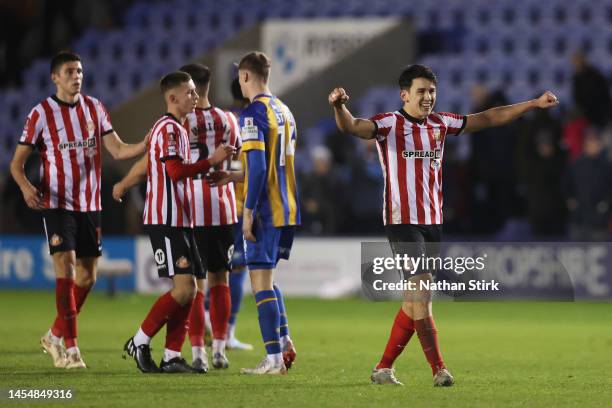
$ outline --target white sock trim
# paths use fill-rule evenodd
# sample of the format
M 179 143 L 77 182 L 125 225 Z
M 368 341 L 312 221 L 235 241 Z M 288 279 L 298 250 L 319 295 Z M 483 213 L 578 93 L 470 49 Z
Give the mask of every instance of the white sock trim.
M 151 337 L 150 337 L 143 332 L 142 328 L 139 328 L 137 332 L 134 336 L 134 343 L 137 347 L 144 344 L 149 345 L 151 341 Z
M 163 359 L 166 363 L 167 362 L 176 357 L 181 357 L 181 353 L 176 351 L 172 350 L 166 348 L 164 351 L 164 355 Z
M 272 366 L 277 367 L 283 364 L 283 360 L 282 353 L 277 353 L 273 354 L 267 354 L 267 358 L 271 365 L 274 365 Z

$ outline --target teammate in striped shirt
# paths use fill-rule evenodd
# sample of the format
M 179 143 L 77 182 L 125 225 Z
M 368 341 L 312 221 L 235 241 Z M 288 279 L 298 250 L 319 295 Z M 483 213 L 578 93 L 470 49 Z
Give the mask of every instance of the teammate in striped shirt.
M 212 362 L 214 368 L 227 368 L 229 363 L 225 354 L 225 344 L 232 307 L 232 302 L 228 286 L 228 272 L 234 244 L 233 229 L 237 221 L 238 212 L 236 208 L 234 188 L 233 184 L 218 187 L 209 185 L 199 174 L 193 181 L 194 189 L 194 213 L 195 241 L 205 269 L 209 272 L 209 285 L 212 308 L 213 355 Z M 189 73 L 195 83 L 198 100 L 195 110 L 187 114 L 183 126 L 190 137 L 191 162 L 195 163 L 208 157 L 208 153 L 226 144 L 239 150 L 241 145 L 236 118 L 231 113 L 227 113 L 211 105 L 208 96 L 210 80 L 210 70 L 201 64 L 188 64 L 179 70 Z M 192 367 L 201 372 L 208 372 L 208 359 L 204 346 L 205 323 L 203 305 L 205 296 L 206 280 L 198 278 L 196 281 L 198 289 L 189 316 L 189 337 L 192 347 Z M 119 201 L 128 189 L 144 180 L 146 173 L 146 158 L 142 158 L 113 189 L 113 197 Z M 230 158 L 215 167 L 221 170 L 228 170 Z
M 553 107 L 559 104 L 556 96 L 550 92 L 544 92 L 539 98 L 512 105 L 498 107 L 467 116 L 433 111 L 436 99 L 436 77 L 429 68 L 421 65 L 410 65 L 403 70 L 399 78 L 400 96 L 404 106 L 398 111 L 376 115 L 370 119 L 354 118 L 346 106 L 349 96 L 343 88 L 335 88 L 330 94 L 328 100 L 333 108 L 337 125 L 340 130 L 363 139 L 375 139 L 384 177 L 384 199 L 383 220 L 387 236 L 394 254 L 413 256 L 437 256 L 442 232 L 442 173 L 441 169 L 445 137 L 459 135 L 462 131 L 469 132 L 507 124 L 532 109 Z M 412 336 L 416 332 L 425 355 L 432 369 L 435 386 L 451 386 L 454 380 L 444 363 L 438 345 L 437 332 L 432 313 L 431 294 L 426 290 L 406 291 L 404 301 L 396 316 L 387 345 L 380 361 L 371 374 L 372 383 L 401 385 L 394 375 L 393 364 Z M 432 275 L 426 270 L 412 270 L 404 277 L 419 286 L 419 282 L 432 280 Z
M 211 157 L 191 163 L 191 150 L 188 133 L 183 126 L 187 115 L 196 108 L 198 97 L 195 86 L 189 74 L 179 71 L 165 75 L 159 83 L 167 106 L 167 113 L 155 123 L 152 129 L 146 160 L 147 164 L 147 187 L 145 207 L 143 217 L 146 231 L 150 238 L 159 276 L 172 279 L 173 288 L 156 301 L 135 335 L 126 342 L 123 350 L 134 359 L 141 372 L 195 372 L 181 356 L 181 349 L 187 332 L 186 325 L 196 291 L 196 279 L 205 279 L 193 232 L 195 209 L 194 186 L 193 178 L 207 172 L 210 168 L 223 162 L 236 151 L 233 147 L 221 143 Z M 150 355 L 150 341 L 165 323 L 167 329 L 165 350 L 159 369 Z M 133 174 L 139 174 L 142 159 L 129 171 Z
M 97 261 L 101 253 L 100 199 L 101 179 L 101 150 L 102 144 L 115 159 L 128 159 L 143 153 L 146 145 L 144 140 L 137 144 L 125 144 L 113 130 L 109 115 L 101 102 L 93 97 L 82 94 L 83 70 L 80 58 L 77 54 L 63 51 L 54 56 L 51 61 L 51 79 L 56 85 L 56 93 L 36 105 L 29 114 L 10 167 L 12 175 L 22 191 L 26 203 L 30 208 L 42 211 L 45 232 L 53 262 L 56 279 L 56 302 L 57 316 L 51 328 L 40 340 L 42 348 L 53 358 L 54 366 L 64 368 L 86 368 L 77 344 L 77 317 L 96 279 Z M 38 149 L 41 160 L 40 174 L 41 179 L 37 188 L 25 177 L 24 164 L 34 148 Z
M 234 240 L 234 226 L 237 222 L 237 214 L 234 185 L 211 186 L 204 177 L 194 180 L 195 202 L 194 224 L 195 228 L 195 238 L 203 264 L 207 271 L 210 315 L 212 331 L 212 367 L 219 369 L 228 368 L 229 363 L 225 353 L 226 339 L 231 311 L 231 298 L 228 278 L 233 250 Z M 240 136 L 236 119 L 233 115 L 211 105 L 209 99 L 210 69 L 202 64 L 188 64 L 179 69 L 190 74 L 195 83 L 199 98 L 195 110 L 187 115 L 184 125 L 189 134 L 193 162 L 207 157 L 210 151 L 225 143 L 239 150 L 241 146 Z M 196 296 L 189 318 L 189 336 L 192 347 L 193 366 L 198 368 L 203 361 L 202 370 L 208 370 L 207 358 L 204 346 L 204 301 L 206 290 L 206 281 L 198 279 Z M 218 170 L 230 170 L 231 158 L 214 167 Z

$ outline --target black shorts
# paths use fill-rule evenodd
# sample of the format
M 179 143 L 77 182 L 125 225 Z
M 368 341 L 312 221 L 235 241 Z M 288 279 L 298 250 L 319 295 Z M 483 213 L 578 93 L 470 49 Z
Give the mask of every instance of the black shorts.
M 192 228 L 172 227 L 161 225 L 145 225 L 144 230 L 149 235 L 158 272 L 158 277 L 164 277 L 171 278 L 175 275 L 182 274 L 189 274 L 193 275 L 198 279 L 204 279 L 206 275 L 200 259 Z
M 219 272 L 231 270 L 231 262 L 234 250 L 234 225 L 222 225 L 220 226 L 195 227 L 194 232 L 195 238 L 203 266 L 209 272 Z
M 99 211 L 93 212 L 83 212 L 71 211 L 63 209 L 46 209 L 42 211 L 43 223 L 50 253 L 52 255 L 58 252 L 75 251 L 77 258 L 90 257 L 98 257 L 102 255 L 101 234 L 101 215 Z
M 396 224 L 392 225 L 386 225 L 385 229 L 393 254 L 402 256 L 406 255 L 413 258 L 428 257 L 436 257 L 440 256 L 440 245 L 442 233 L 442 225 Z M 407 279 L 414 275 L 424 273 L 435 273 L 435 271 L 427 268 L 420 268 L 415 271 L 411 271 L 408 275 L 404 270 L 404 278 Z

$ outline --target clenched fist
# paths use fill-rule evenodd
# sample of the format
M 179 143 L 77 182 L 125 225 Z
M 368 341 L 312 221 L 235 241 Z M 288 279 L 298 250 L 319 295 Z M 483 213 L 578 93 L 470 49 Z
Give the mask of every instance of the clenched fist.
M 343 104 L 347 103 L 349 99 L 349 97 L 344 88 L 336 88 L 329 94 L 328 99 L 329 104 L 336 108 L 340 108 Z
M 555 106 L 559 104 L 558 98 L 551 92 L 550 91 L 546 91 L 546 92 L 536 99 L 536 105 L 540 108 L 544 108 L 542 109 L 549 108 Z

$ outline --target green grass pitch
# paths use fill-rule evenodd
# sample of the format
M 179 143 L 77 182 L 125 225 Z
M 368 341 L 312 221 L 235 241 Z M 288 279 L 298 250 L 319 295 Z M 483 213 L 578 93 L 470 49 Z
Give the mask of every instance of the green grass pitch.
M 487 303 L 483 302 L 465 303 L 437 302 L 434 307 L 444 358 L 456 378 L 456 386 L 446 389 L 433 388 L 431 374 L 415 335 L 396 363 L 397 377 L 405 383 L 405 387 L 375 386 L 369 383 L 370 371 L 382 352 L 392 320 L 398 307 L 396 303 L 373 303 L 358 299 L 330 300 L 288 298 L 286 302 L 292 335 L 298 351 L 297 363 L 286 377 L 247 377 L 239 375 L 239 367 L 254 366 L 263 355 L 253 300 L 246 298 L 239 318 L 238 333 L 240 339 L 257 345 L 254 352 L 229 352 L 230 368 L 224 371 L 212 370 L 208 375 L 144 375 L 138 372 L 133 361 L 121 359 L 123 343 L 136 329 L 156 297 L 122 294 L 113 300 L 97 293 L 89 299 L 79 319 L 79 341 L 84 358 L 89 367 L 86 371 L 70 372 L 52 367 L 50 358 L 40 351 L 38 340 L 54 317 L 54 300 L 52 292 L 0 292 L 0 388 L 4 396 L 0 405 L 9 407 L 60 405 L 71 407 L 174 407 L 197 406 L 219 407 L 330 406 L 487 407 L 510 406 L 609 406 L 612 396 L 612 303 Z M 72 402 L 16 402 L 6 400 L 6 390 L 15 388 L 72 389 L 76 395 Z M 158 360 L 163 349 L 163 331 L 153 342 L 154 357 Z M 190 347 L 187 341 L 183 354 L 190 360 Z

